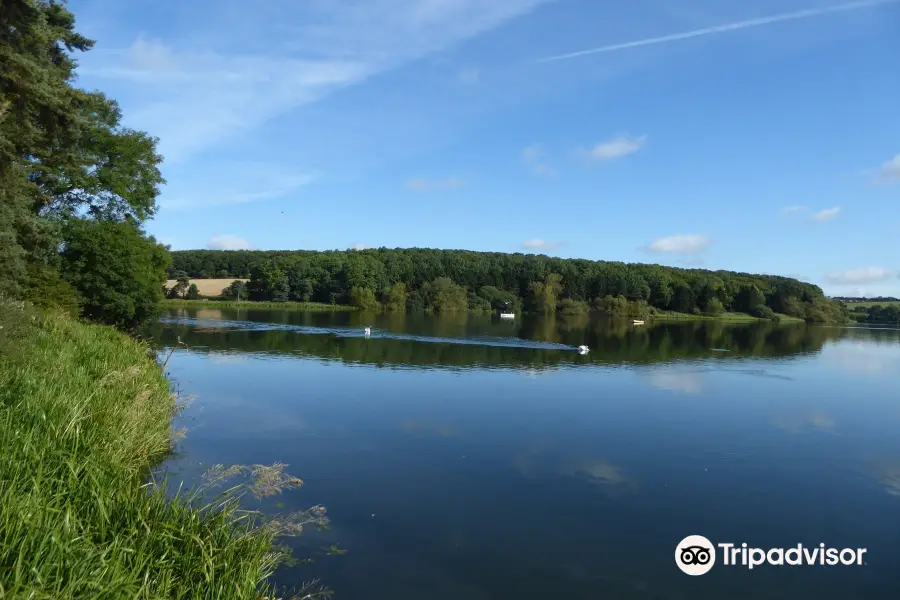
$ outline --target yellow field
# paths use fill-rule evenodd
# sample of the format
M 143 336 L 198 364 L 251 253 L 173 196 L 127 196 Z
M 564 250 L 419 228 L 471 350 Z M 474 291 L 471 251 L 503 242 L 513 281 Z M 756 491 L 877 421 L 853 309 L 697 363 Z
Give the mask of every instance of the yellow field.
M 248 282 L 248 279 L 228 278 L 222 278 L 218 279 L 191 279 L 191 282 L 197 285 L 200 295 L 210 297 L 221 296 L 222 290 L 230 285 L 234 281 L 239 281 Z M 166 290 L 171 289 L 177 283 L 176 280 L 166 280 Z

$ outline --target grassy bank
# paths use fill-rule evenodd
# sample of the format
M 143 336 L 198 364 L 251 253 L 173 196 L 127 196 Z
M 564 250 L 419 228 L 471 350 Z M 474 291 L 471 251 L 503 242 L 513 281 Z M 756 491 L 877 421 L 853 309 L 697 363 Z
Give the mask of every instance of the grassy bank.
M 171 420 L 177 403 L 161 370 L 145 346 L 108 327 L 86 324 L 60 315 L 31 312 L 28 308 L 3 301 L 0 305 L 0 497 L 0 597 L 40 599 L 110 598 L 253 599 L 272 594 L 263 584 L 281 558 L 272 548 L 280 524 L 259 527 L 254 514 L 239 510 L 234 491 L 218 498 L 215 505 L 197 506 L 198 498 L 178 494 L 167 500 L 163 488 L 145 484 L 151 465 L 171 449 Z
M 164 305 L 170 307 L 213 308 L 272 308 L 311 311 L 328 311 L 347 312 L 359 310 L 353 306 L 310 302 L 306 303 L 298 302 L 280 302 L 232 301 L 204 299 L 198 300 L 176 299 L 165 299 Z
M 646 320 L 655 321 L 676 321 L 699 320 L 722 321 L 730 323 L 744 323 L 767 322 L 768 320 L 764 319 L 760 319 L 746 313 L 734 312 L 727 312 L 716 315 L 690 314 L 671 311 L 659 311 L 654 314 L 646 318 Z M 777 314 L 780 324 L 789 324 L 804 323 L 803 319 L 782 314 Z

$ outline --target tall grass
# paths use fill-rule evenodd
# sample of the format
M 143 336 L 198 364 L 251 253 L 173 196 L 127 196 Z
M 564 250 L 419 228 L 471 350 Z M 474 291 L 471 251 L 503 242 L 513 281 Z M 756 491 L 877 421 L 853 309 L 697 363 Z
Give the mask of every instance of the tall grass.
M 109 327 L 85 324 L 60 315 L 31 312 L 26 306 L 0 302 L 0 589 L 0 598 L 60 600 L 82 598 L 119 599 L 253 599 L 276 596 L 266 581 L 284 557 L 273 544 L 281 534 L 297 534 L 304 525 L 325 522 L 324 510 L 318 507 L 284 520 L 263 521 L 257 513 L 242 509 L 242 495 L 299 486 L 299 480 L 284 476 L 279 465 L 248 470 L 269 488 L 235 486 L 204 505 L 202 492 L 166 494 L 164 486 L 146 483 L 152 464 L 170 450 L 172 435 L 170 422 L 177 405 L 165 377 L 146 347 Z M 318 593 L 316 587 L 299 591 L 299 597 L 312 598 Z M 236 475 L 241 468 L 223 474 Z

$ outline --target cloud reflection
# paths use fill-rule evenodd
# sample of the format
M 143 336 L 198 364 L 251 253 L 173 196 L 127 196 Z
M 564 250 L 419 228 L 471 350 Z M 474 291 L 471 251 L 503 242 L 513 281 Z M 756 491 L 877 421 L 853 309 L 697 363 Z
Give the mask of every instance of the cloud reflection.
M 512 460 L 515 467 L 523 476 L 530 478 L 541 478 L 549 476 L 557 476 L 571 478 L 600 486 L 608 493 L 612 494 L 632 490 L 636 487 L 634 479 L 622 468 L 612 464 L 604 459 L 588 457 L 568 457 L 556 455 L 551 451 L 545 451 L 546 444 L 539 444 L 527 449 Z
M 206 356 L 212 362 L 216 364 L 238 364 L 247 362 L 248 358 L 246 354 L 242 353 L 230 353 L 208 352 Z
M 835 428 L 835 422 L 833 418 L 827 415 L 816 412 L 812 412 L 807 414 L 798 416 L 782 415 L 774 417 L 774 426 L 788 433 L 795 434 L 799 434 L 808 429 L 818 430 L 824 432 L 832 432 Z
M 647 376 L 649 383 L 654 387 L 683 394 L 694 395 L 701 393 L 703 389 L 703 383 L 700 375 L 696 372 L 681 372 L 673 370 L 653 370 Z

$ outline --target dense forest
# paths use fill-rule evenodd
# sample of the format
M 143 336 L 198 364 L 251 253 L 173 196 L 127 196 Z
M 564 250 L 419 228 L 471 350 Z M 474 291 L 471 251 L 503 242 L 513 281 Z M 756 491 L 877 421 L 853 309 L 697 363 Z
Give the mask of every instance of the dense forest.
M 731 272 L 673 268 L 656 265 L 553 258 L 544 255 L 495 253 L 455 250 L 385 249 L 334 251 L 174 251 L 169 278 L 237 277 L 250 279 L 242 297 L 262 301 L 289 301 L 352 304 L 366 310 L 432 310 L 440 312 L 499 309 L 505 307 L 541 313 L 581 314 L 592 310 L 623 316 L 645 316 L 657 310 L 713 315 L 729 311 L 747 313 L 760 318 L 776 318 L 779 313 L 815 322 L 844 321 L 847 317 L 844 306 L 825 297 L 820 287 L 791 278 Z M 225 295 L 233 295 L 244 284 L 237 283 Z

